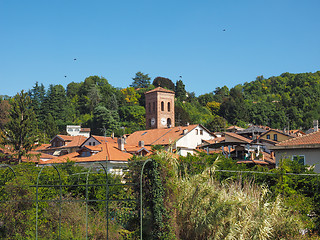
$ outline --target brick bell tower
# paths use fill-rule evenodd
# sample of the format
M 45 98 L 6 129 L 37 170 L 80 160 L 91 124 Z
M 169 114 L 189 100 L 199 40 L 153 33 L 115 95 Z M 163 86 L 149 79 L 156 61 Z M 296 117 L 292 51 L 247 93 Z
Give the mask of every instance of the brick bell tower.
M 146 129 L 152 129 L 167 128 L 174 127 L 175 125 L 174 103 L 175 93 L 174 91 L 168 90 L 161 87 L 158 87 L 154 89 L 145 93 L 146 111 Z

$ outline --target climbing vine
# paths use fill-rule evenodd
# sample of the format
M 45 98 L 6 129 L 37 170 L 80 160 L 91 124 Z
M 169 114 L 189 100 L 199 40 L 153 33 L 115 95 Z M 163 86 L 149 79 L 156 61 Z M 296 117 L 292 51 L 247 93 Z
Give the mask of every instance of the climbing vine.
M 174 207 L 175 191 L 174 175 L 175 177 L 173 167 L 168 160 L 170 154 L 163 152 L 151 156 L 152 161 L 146 164 L 143 176 L 142 175 L 143 189 L 143 204 L 144 214 L 143 219 L 144 237 L 159 240 L 164 239 L 168 240 L 172 239 L 176 239 L 175 232 L 175 212 Z M 132 170 L 131 177 L 136 181 L 141 177 L 140 174 L 141 168 L 144 158 L 133 158 L 129 165 Z M 135 191 L 136 191 L 137 195 L 139 191 L 138 186 Z

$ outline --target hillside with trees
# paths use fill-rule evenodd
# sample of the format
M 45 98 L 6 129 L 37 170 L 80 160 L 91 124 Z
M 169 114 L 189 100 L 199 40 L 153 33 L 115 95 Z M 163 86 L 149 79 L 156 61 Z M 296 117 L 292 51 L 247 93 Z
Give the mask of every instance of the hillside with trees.
M 37 82 L 27 92 L 30 99 L 30 108 L 34 110 L 38 132 L 41 142 L 48 142 L 56 133 L 65 133 L 66 124 L 75 124 L 91 128 L 92 133 L 99 135 L 109 135 L 113 133 L 117 136 L 127 133 L 131 133 L 145 128 L 145 92 L 159 86 L 174 90 L 176 94 L 175 109 L 176 125 L 180 125 L 198 123 L 202 124 L 211 131 L 222 131 L 229 125 L 236 125 L 245 127 L 249 124 L 264 125 L 279 129 L 297 129 L 308 130 L 312 125 L 312 121 L 320 118 L 320 71 L 313 73 L 304 73 L 298 74 L 284 73 L 276 77 L 265 78 L 259 75 L 255 81 L 243 83 L 235 86 L 230 89 L 225 86 L 217 87 L 213 91 L 197 96 L 192 92 L 188 92 L 185 85 L 181 79 L 174 82 L 166 77 L 157 77 L 151 82 L 149 75 L 138 71 L 132 79 L 132 84 L 126 88 L 121 89 L 111 85 L 105 77 L 89 76 L 83 81 L 69 83 L 65 88 L 59 84 L 52 84 L 46 89 L 43 84 Z M 4 129 L 8 120 L 9 106 L 14 106 L 17 100 L 13 97 L 4 96 L 0 97 L 0 128 Z

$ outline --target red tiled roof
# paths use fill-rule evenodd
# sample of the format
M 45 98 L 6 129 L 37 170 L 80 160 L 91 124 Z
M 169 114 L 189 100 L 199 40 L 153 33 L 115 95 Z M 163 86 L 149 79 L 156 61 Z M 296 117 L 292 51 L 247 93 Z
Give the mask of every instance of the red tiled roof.
M 97 140 L 101 143 L 106 142 L 113 143 L 117 143 L 117 138 L 108 137 L 102 136 L 92 135 L 91 137 L 95 138 Z
M 196 127 L 199 125 L 188 125 L 190 126 L 175 127 L 171 128 L 159 129 L 151 129 L 147 130 L 139 131 L 133 133 L 127 137 L 126 142 L 129 145 L 134 146 L 138 146 L 139 142 L 140 141 L 144 141 L 145 146 L 148 145 L 168 145 L 184 136 L 183 133 L 184 130 L 188 130 L 187 134 L 188 133 Z
M 252 163 L 260 165 L 268 165 L 269 163 L 262 160 L 240 160 L 236 162 L 239 163 Z
M 66 155 L 61 156 L 51 160 L 40 162 L 43 164 L 58 163 L 62 163 L 67 161 L 68 160 L 76 162 L 88 162 L 107 161 L 105 160 L 112 161 L 127 161 L 131 156 L 132 158 L 132 154 L 120 151 L 116 146 L 115 144 L 109 143 L 103 143 L 94 147 L 100 147 L 100 151 L 97 153 L 88 157 L 81 157 L 81 156 L 78 152 L 74 152 Z M 88 147 L 87 145 L 86 148 Z
M 152 146 L 146 146 L 142 147 L 136 146 L 130 146 L 126 145 L 124 146 L 126 151 L 129 152 L 136 152 L 142 149 L 143 148 L 150 152 L 152 150 L 151 147 Z
M 227 130 L 244 130 L 244 128 L 239 127 L 235 125 L 228 127 Z
M 92 130 L 89 128 L 81 128 L 80 132 L 90 132 Z
M 237 139 L 244 142 L 249 143 L 253 142 L 252 141 L 252 140 L 246 138 L 238 134 L 229 132 L 225 132 L 224 134 Z
M 211 140 L 203 140 L 203 142 L 210 144 L 221 143 L 219 142 L 225 141 L 225 137 L 219 137 L 215 138 Z
M 162 92 L 171 93 L 175 94 L 175 92 L 161 87 L 158 87 L 145 93 L 146 94 L 154 92 Z
M 51 146 L 50 144 L 42 144 L 38 146 L 33 150 L 37 151 L 45 149 Z
M 301 136 L 287 140 L 275 145 L 276 147 L 279 146 L 284 146 L 282 147 L 289 146 L 294 146 L 305 145 L 309 145 L 320 144 L 320 131 L 316 132 L 310 133 L 309 134 Z
M 87 137 L 80 135 L 76 136 L 60 135 L 55 136 L 58 137 L 65 141 L 65 145 L 64 146 L 56 147 L 57 148 L 73 147 L 77 147 L 81 146 L 83 142 L 87 139 Z M 52 141 L 54 138 L 51 140 Z

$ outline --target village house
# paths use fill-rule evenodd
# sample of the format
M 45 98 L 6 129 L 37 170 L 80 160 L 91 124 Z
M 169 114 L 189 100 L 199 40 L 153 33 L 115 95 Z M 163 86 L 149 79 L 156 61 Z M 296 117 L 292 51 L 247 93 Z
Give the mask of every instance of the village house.
M 167 150 L 171 147 L 173 151 L 180 155 L 185 156 L 189 153 L 194 154 L 198 146 L 202 144 L 203 140 L 211 140 L 215 138 L 213 134 L 200 124 L 196 124 L 198 125 L 193 125 L 174 127 L 169 128 L 153 129 L 138 131 L 131 134 L 126 138 L 126 145 L 133 146 L 141 146 L 142 145 L 152 147 L 150 146 L 158 145 L 162 146 Z
M 278 166 L 281 159 L 287 158 L 298 161 L 302 164 L 306 165 L 315 166 L 314 171 L 320 174 L 320 166 L 319 162 L 320 156 L 320 131 L 316 131 L 318 132 L 314 132 L 294 138 L 292 138 L 277 144 L 274 147 L 270 148 L 274 151 L 276 159 L 276 165 Z
M 236 133 L 232 132 L 225 132 L 223 137 L 214 140 L 210 142 L 204 143 L 201 148 L 206 150 L 208 154 L 213 153 L 217 153 L 217 152 L 221 153 L 227 157 L 230 157 L 235 160 L 240 164 L 240 163 L 266 166 L 270 168 L 275 168 L 275 160 L 272 152 L 268 151 L 263 144 L 255 142 L 251 139 L 242 136 Z
M 52 140 L 51 138 L 50 144 L 46 144 L 42 145 L 36 149 L 39 152 L 44 153 L 55 156 L 60 156 L 75 152 L 79 149 L 82 144 L 87 138 L 87 137 L 80 135 L 75 136 L 63 135 L 56 135 Z

